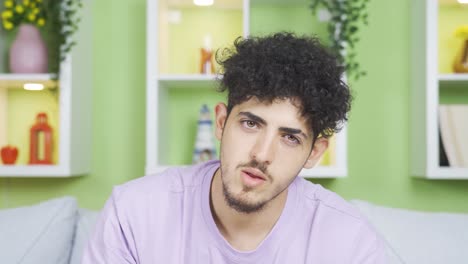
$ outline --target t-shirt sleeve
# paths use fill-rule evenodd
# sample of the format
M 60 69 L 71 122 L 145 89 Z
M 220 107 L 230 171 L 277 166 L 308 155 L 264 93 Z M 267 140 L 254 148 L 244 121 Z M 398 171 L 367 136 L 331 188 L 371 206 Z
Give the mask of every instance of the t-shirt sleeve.
M 120 263 L 136 264 L 137 262 L 131 252 L 129 245 L 133 244 L 129 237 L 126 237 L 121 221 L 116 203 L 118 196 L 116 189 L 115 188 L 111 196 L 107 201 L 101 213 L 97 222 L 93 233 L 89 239 L 82 258 L 82 264 Z
M 362 225 L 360 236 L 356 239 L 356 249 L 353 254 L 354 256 L 353 261 L 350 263 L 357 264 L 388 264 L 388 256 L 386 250 L 385 243 L 378 233 L 377 233 L 368 225 Z

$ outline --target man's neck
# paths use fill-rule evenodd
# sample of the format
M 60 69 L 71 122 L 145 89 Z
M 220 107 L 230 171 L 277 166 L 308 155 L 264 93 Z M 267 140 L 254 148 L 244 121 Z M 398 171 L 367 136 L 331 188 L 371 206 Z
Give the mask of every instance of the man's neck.
M 259 244 L 264 240 L 280 217 L 286 202 L 287 196 L 287 189 L 274 199 L 269 202 L 259 212 L 249 213 L 241 213 L 230 207 L 227 203 L 224 196 L 221 175 L 221 169 L 218 169 L 213 178 L 210 191 L 210 205 L 212 214 L 216 224 L 220 232 L 233 248 L 242 251 L 250 251 L 256 249 Z

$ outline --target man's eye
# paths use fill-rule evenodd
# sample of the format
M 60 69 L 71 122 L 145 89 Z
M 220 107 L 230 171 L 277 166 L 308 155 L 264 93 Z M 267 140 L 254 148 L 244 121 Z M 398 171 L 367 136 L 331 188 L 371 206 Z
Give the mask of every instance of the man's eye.
M 286 140 L 291 143 L 295 144 L 299 144 L 300 142 L 298 138 L 292 135 L 285 135 Z
M 255 128 L 257 126 L 256 122 L 249 120 L 246 120 L 242 121 L 243 125 L 248 128 Z

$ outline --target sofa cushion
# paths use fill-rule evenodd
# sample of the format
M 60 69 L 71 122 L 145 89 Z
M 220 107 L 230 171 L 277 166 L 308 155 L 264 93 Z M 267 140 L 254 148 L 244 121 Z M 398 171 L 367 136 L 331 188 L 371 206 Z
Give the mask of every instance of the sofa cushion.
M 71 255 L 70 264 L 80 264 L 84 248 L 87 242 L 89 236 L 94 229 L 95 224 L 99 213 L 97 211 L 93 211 L 85 209 L 78 209 L 78 213 L 77 222 Z
M 75 222 L 77 207 L 75 199 L 70 197 L 65 197 L 46 201 L 36 205 L 31 206 L 0 210 L 0 252 L 0 263 L 20 263 L 24 264 L 37 263 L 66 264 L 69 260 Z
M 468 214 L 425 212 L 410 210 L 392 208 L 375 205 L 364 201 L 354 200 L 351 202 L 365 215 L 378 231 L 385 239 L 388 244 L 390 249 L 395 253 L 402 263 L 423 263 L 427 264 L 452 263 L 465 263 L 468 259 Z

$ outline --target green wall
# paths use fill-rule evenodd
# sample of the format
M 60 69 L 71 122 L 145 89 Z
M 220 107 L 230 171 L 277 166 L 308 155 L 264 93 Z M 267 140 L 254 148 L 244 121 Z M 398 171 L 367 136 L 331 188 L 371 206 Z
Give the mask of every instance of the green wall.
M 93 2 L 94 36 L 93 117 L 93 154 L 92 173 L 83 177 L 56 179 L 35 178 L 31 179 L 14 178 L 10 179 L 0 177 L 0 207 L 10 207 L 38 202 L 45 199 L 65 195 L 71 195 L 77 197 L 81 206 L 89 208 L 100 208 L 111 191 L 113 185 L 124 182 L 144 174 L 145 140 L 145 11 L 146 2 L 142 0 L 120 1 L 101 0 Z
M 253 5 L 250 10 L 250 33 L 253 35 L 263 35 L 278 31 L 292 31 L 299 35 L 315 35 L 321 38 L 326 44 L 328 40 L 326 23 L 322 23 L 317 20 L 310 9 L 308 7 L 308 2 L 299 3 L 288 5 L 269 6 L 263 3 L 261 4 L 251 4 Z
M 358 46 L 359 61 L 368 73 L 367 77 L 351 83 L 356 96 L 349 126 L 349 178 L 329 180 L 314 180 L 347 198 L 360 198 L 384 205 L 434 211 L 438 210 L 462 212 L 468 212 L 468 181 L 438 181 L 413 178 L 409 176 L 409 127 L 410 53 L 410 27 L 409 0 L 369 1 L 370 25 L 362 30 L 361 41 Z M 145 151 L 144 145 L 145 127 L 145 0 L 111 1 L 94 1 L 94 69 L 93 172 L 88 176 L 65 179 L 10 179 L 0 178 L 0 206 L 9 207 L 37 202 L 49 198 L 64 195 L 72 195 L 78 197 L 81 207 L 100 208 L 110 193 L 112 186 L 143 175 Z

